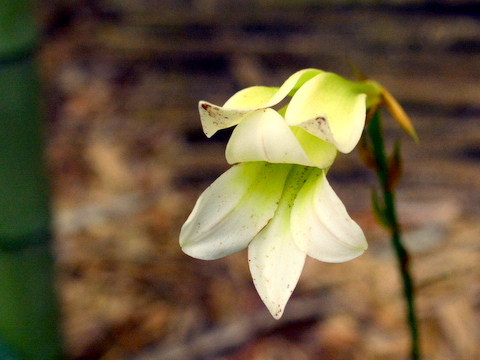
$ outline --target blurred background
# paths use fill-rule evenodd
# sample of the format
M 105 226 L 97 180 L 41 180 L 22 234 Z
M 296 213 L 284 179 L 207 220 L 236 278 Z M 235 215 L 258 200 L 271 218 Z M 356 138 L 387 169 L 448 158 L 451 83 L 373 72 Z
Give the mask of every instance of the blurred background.
M 201 192 L 228 167 L 223 154 L 229 133 L 221 132 L 208 141 L 202 132 L 197 109 L 199 99 L 222 105 L 236 90 L 253 85 L 280 85 L 292 72 L 312 66 L 353 78 L 349 62 L 387 88 L 402 103 L 412 119 L 421 141 L 417 146 L 389 117 L 384 117 L 388 142 L 401 137 L 404 157 L 404 177 L 397 192 L 406 244 L 412 253 L 424 359 L 479 359 L 480 283 L 480 7 L 477 1 L 451 0 L 328 1 L 308 0 L 41 0 L 38 6 L 44 35 L 39 56 L 46 113 L 47 159 L 52 181 L 57 281 L 66 349 L 71 359 L 257 360 L 262 359 L 406 359 L 410 350 L 400 280 L 387 233 L 377 225 L 370 212 L 370 193 L 376 178 L 360 164 L 357 153 L 341 156 L 329 173 L 330 181 L 354 219 L 364 228 L 371 248 L 360 258 L 343 264 L 327 264 L 309 260 L 282 320 L 274 321 L 253 289 L 245 252 L 216 261 L 198 261 L 183 254 L 178 245 L 179 230 Z

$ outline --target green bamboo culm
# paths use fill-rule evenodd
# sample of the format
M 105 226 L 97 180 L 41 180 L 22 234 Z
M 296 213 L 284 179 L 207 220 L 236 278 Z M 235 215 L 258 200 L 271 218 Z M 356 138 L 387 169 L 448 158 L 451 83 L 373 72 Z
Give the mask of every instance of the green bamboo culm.
M 47 360 L 60 359 L 62 354 L 58 328 L 58 314 L 53 283 L 53 259 L 51 250 L 49 198 L 42 153 L 42 120 L 39 98 L 39 89 L 34 56 L 38 40 L 33 0 L 1 0 L 0 5 L 0 359 L 18 360 Z

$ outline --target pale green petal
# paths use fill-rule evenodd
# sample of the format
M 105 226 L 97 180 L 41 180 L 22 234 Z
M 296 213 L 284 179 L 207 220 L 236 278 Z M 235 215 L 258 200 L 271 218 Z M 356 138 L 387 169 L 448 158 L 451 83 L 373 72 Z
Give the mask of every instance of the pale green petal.
M 227 145 L 226 152 L 227 161 L 231 164 L 242 162 L 257 161 L 264 161 L 272 163 L 283 163 L 300 164 L 308 166 L 315 166 L 315 164 L 309 159 L 289 127 L 281 116 L 274 110 L 267 108 L 268 109 L 258 110 L 245 117 L 239 125 L 235 128 Z
M 306 69 L 297 72 L 292 75 L 284 82 L 280 88 L 276 87 L 272 87 L 256 86 L 247 88 L 240 91 L 233 95 L 223 106 L 226 109 L 248 109 L 252 110 L 262 108 L 271 107 L 281 102 L 291 92 L 296 90 L 307 81 L 322 72 L 321 70 L 313 69 Z
M 323 140 L 333 143 L 340 152 L 349 153 L 357 144 L 364 128 L 366 115 L 366 95 L 361 92 L 362 88 L 361 84 L 357 84 L 332 73 L 323 72 L 309 80 L 301 87 L 292 98 L 286 111 L 285 119 L 289 125 L 300 127 Z
M 234 109 L 246 109 L 253 110 L 268 107 L 270 102 L 278 98 L 279 88 L 277 87 L 254 86 L 252 87 L 246 88 L 236 93 L 229 99 L 226 102 L 222 107 L 227 110 Z M 278 102 L 282 100 L 287 95 L 284 95 Z
M 246 248 L 248 244 L 268 222 L 272 218 L 283 190 L 285 181 L 291 166 L 282 164 L 271 164 L 263 162 L 241 163 L 234 166 L 223 174 L 202 193 L 189 217 L 183 226 L 180 233 L 180 244 L 184 252 L 193 257 L 206 260 L 213 260 L 236 252 Z
M 291 221 L 291 228 L 294 240 L 298 247 L 308 255 L 321 261 L 330 262 L 342 262 L 350 260 L 359 256 L 367 249 L 367 243 L 362 230 L 349 216 L 344 206 L 327 181 L 324 171 L 317 169 L 310 175 L 297 197 L 292 210 Z
M 308 157 L 310 161 L 314 163 L 314 166 L 321 168 L 326 168 L 331 166 L 335 159 L 337 155 L 337 150 L 335 146 L 331 143 L 312 135 L 306 131 L 301 128 L 297 127 L 291 127 L 291 128 L 297 140 Z
M 249 265 L 253 280 L 257 291 L 273 317 L 277 319 L 282 316 L 285 306 L 297 283 L 304 265 L 306 255 L 298 248 L 293 239 L 290 227 L 290 215 L 292 206 L 299 191 L 302 187 L 309 174 L 315 168 L 299 166 L 293 166 L 286 181 L 284 190 L 277 209 L 273 218 L 268 224 L 253 240 L 248 247 Z
M 241 122 L 244 117 L 253 111 L 273 106 L 279 103 L 290 93 L 294 91 L 305 82 L 321 72 L 320 70 L 312 69 L 306 69 L 297 72 L 288 78 L 280 88 L 274 87 L 255 86 L 244 89 L 233 95 L 222 107 L 203 101 L 199 101 L 199 110 L 203 129 L 207 137 L 211 137 L 216 131 L 236 125 Z

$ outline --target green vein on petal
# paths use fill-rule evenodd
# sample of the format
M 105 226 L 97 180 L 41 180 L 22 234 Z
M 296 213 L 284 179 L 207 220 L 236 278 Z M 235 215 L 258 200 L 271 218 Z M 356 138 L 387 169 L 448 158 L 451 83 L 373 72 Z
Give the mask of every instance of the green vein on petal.
M 248 244 L 273 216 L 282 192 L 286 178 L 291 166 L 282 164 L 271 164 L 263 162 L 251 162 L 236 165 L 228 170 L 203 192 L 180 232 L 180 244 L 184 252 L 193 257 L 206 260 L 213 260 L 236 252 L 246 248 Z

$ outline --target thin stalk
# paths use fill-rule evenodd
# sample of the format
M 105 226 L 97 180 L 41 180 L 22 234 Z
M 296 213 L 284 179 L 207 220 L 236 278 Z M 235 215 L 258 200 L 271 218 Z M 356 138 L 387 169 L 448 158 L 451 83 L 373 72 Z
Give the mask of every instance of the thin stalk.
M 411 336 L 411 360 L 420 360 L 420 350 L 418 324 L 416 315 L 415 304 L 415 292 L 411 274 L 410 273 L 410 258 L 408 253 L 402 242 L 401 233 L 401 228 L 397 217 L 395 197 L 395 187 L 391 185 L 393 184 L 392 176 L 394 176 L 387 157 L 384 143 L 380 115 L 378 111 L 372 119 L 368 127 L 369 135 L 372 141 L 373 149 L 373 155 L 376 161 L 376 173 L 380 183 L 384 201 L 383 214 L 390 232 L 392 244 L 397 258 L 403 284 L 403 291 L 407 306 L 407 319 Z

